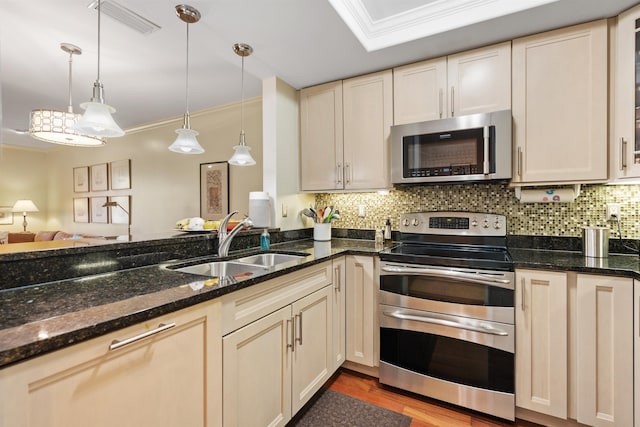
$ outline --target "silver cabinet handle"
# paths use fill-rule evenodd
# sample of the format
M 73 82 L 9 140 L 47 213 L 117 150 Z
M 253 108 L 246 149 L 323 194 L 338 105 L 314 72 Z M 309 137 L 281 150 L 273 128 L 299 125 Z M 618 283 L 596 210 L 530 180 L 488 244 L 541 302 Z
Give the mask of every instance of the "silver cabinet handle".
M 623 171 L 625 170 L 627 166 L 626 161 L 626 157 L 627 141 L 622 137 L 620 137 L 620 150 L 621 154 L 620 159 L 620 170 Z
M 301 312 L 293 317 L 298 319 L 298 328 L 299 336 L 296 337 L 296 340 L 300 346 L 301 345 L 303 344 L 302 339 L 302 312 Z
M 495 284 L 504 285 L 512 284 L 510 279 L 503 279 L 496 277 L 492 277 L 488 275 L 482 275 L 474 273 L 470 273 L 453 270 L 441 270 L 428 268 L 412 267 L 389 266 L 385 266 L 381 268 L 384 272 L 415 275 L 424 275 L 434 277 L 454 278 L 460 280 L 475 283 L 491 285 Z
M 287 319 L 286 322 L 286 335 L 287 335 L 286 339 L 287 339 L 286 343 L 286 347 L 291 349 L 292 353 L 294 350 L 294 341 L 293 328 L 293 324 L 292 326 L 293 320 L 291 319 Z M 291 343 L 289 342 L 289 338 L 291 338 Z
M 524 311 L 525 311 L 525 279 L 523 278 L 521 278 L 521 310 Z
M 443 96 L 444 96 L 442 88 L 440 88 L 439 91 L 439 118 L 442 118 L 443 114 Z
M 451 117 L 453 117 L 455 116 L 454 109 L 455 111 L 454 104 L 454 86 L 451 86 Z
M 342 165 L 341 163 L 337 163 L 336 174 L 336 183 L 338 184 L 342 184 Z
M 491 326 L 482 324 L 472 325 L 462 323 L 451 320 L 442 319 L 425 316 L 420 316 L 395 312 L 388 312 L 384 311 L 383 315 L 403 320 L 410 320 L 439 325 L 446 326 L 483 333 L 501 336 L 507 336 L 508 332 L 502 330 Z
M 339 263 L 334 269 L 334 289 L 340 292 L 341 288 L 341 266 Z
M 516 160 L 517 164 L 517 168 L 516 175 L 522 178 L 522 157 L 523 155 L 521 147 L 517 147 L 517 158 Z
M 345 163 L 345 180 L 346 184 L 350 184 L 351 182 L 351 170 L 350 163 Z
M 122 340 L 113 340 L 109 347 L 110 351 L 118 349 L 148 337 L 162 332 L 172 328 L 176 326 L 176 323 L 173 322 L 168 324 L 161 323 L 158 327 L 152 330 L 145 332 L 133 337 Z
M 490 129 L 488 125 L 483 128 L 483 147 L 484 151 L 483 172 L 484 175 L 490 175 L 490 160 L 489 156 L 490 138 Z

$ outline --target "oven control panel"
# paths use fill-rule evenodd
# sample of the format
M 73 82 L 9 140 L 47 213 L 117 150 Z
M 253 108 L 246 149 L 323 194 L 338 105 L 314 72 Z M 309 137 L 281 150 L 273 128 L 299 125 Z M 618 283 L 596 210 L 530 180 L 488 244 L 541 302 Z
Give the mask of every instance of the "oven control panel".
M 467 212 L 445 212 L 434 211 L 430 212 L 417 212 L 401 214 L 400 219 L 400 232 L 407 233 L 450 235 L 485 236 L 506 236 L 506 217 L 503 215 L 483 213 Z

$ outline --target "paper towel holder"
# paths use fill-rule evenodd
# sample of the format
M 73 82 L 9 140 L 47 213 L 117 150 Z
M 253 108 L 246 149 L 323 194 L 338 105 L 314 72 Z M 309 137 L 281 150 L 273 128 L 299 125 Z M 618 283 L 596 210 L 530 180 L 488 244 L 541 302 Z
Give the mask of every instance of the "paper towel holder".
M 540 202 L 544 203 L 573 202 L 580 194 L 581 188 L 581 184 L 575 184 L 570 188 L 539 190 L 524 190 L 519 186 L 515 188 L 515 197 L 522 203 L 535 203 Z

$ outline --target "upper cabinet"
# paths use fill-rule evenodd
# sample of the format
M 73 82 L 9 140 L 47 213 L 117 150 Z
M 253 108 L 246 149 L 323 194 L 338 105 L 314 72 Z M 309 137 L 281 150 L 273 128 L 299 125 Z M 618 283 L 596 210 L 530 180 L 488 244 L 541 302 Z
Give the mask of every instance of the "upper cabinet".
M 393 72 L 394 86 L 394 125 L 403 124 L 478 113 L 511 109 L 511 41 L 481 48 L 452 55 L 395 68 Z
M 607 178 L 607 160 L 608 30 L 606 19 L 513 40 L 512 49 L 513 114 L 514 126 L 514 166 L 513 182 L 517 184 L 604 182 Z
M 640 101 L 638 94 L 640 87 L 640 76 L 636 73 L 640 66 L 640 57 L 637 53 L 640 49 L 640 23 L 636 21 L 640 18 L 640 6 L 637 6 L 619 15 L 616 30 L 614 36 L 616 42 L 613 50 L 612 61 L 613 79 L 614 83 L 610 117 L 613 125 L 611 152 L 611 175 L 613 179 L 640 178 L 640 135 L 638 128 Z
M 301 189 L 305 191 L 360 190 L 383 189 L 390 187 L 389 167 L 388 140 L 393 119 L 392 82 L 392 70 L 357 77 L 343 81 L 330 83 L 301 90 L 300 106 L 301 122 Z

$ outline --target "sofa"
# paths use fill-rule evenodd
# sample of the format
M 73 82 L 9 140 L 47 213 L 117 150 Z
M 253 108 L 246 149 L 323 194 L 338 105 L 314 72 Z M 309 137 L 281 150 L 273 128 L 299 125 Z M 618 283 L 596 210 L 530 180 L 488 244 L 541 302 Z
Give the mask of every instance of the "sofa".
M 57 230 L 55 231 L 40 231 L 36 233 L 30 232 L 16 232 L 0 231 L 0 244 L 35 242 L 59 240 L 66 240 L 83 238 L 100 239 L 104 239 L 104 237 L 91 235 L 69 233 Z

